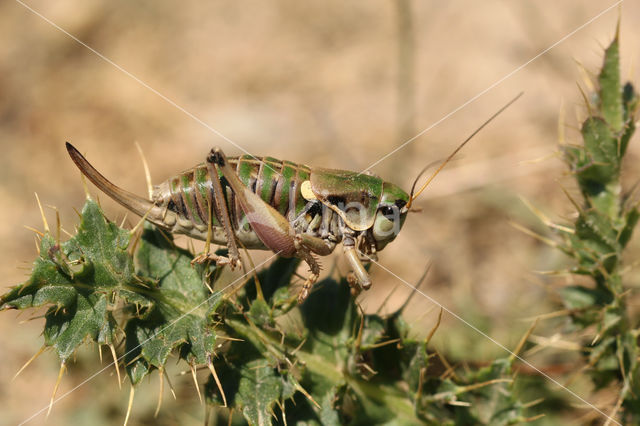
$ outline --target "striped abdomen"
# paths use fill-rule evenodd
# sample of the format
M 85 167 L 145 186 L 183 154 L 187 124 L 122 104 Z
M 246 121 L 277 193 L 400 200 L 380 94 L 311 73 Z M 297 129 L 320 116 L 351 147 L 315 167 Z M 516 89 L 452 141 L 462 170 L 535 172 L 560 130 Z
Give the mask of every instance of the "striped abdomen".
M 208 169 L 205 163 L 192 168 L 157 186 L 154 191 L 153 200 L 155 205 L 173 213 L 164 215 L 164 225 L 173 232 L 185 234 L 194 238 L 205 240 L 207 236 L 210 207 L 214 194 Z M 302 182 L 309 179 L 311 171 L 309 167 L 268 157 L 254 157 L 246 155 L 228 159 L 229 163 L 234 166 L 237 174 L 243 184 L 290 221 L 302 212 L 307 202 L 301 195 L 300 188 Z M 226 197 L 225 202 L 229 211 L 232 226 L 239 240 L 246 248 L 259 249 L 266 248 L 249 226 L 232 190 L 228 185 L 225 178 L 219 175 L 220 180 Z M 212 223 L 212 243 L 225 244 L 226 238 L 220 221 L 214 211 Z

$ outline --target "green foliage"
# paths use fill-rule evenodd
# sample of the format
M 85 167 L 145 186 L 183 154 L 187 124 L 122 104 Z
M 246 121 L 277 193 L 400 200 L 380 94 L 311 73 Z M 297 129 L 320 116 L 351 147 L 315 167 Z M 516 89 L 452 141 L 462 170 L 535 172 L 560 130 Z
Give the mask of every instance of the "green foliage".
M 132 383 L 136 384 L 149 372 L 151 367 L 162 369 L 170 353 L 176 349 L 180 357 L 190 364 L 206 365 L 212 356 L 216 338 L 214 327 L 214 314 L 222 300 L 221 293 L 210 295 L 207 287 L 208 275 L 216 272 L 212 269 L 205 274 L 205 268 L 199 265 L 191 266 L 192 255 L 187 251 L 175 247 L 170 239 L 158 231 L 146 226 L 143 232 L 135 258 L 136 272 L 142 281 L 148 284 L 148 290 L 139 294 L 145 298 L 146 304 L 134 307 L 137 312 L 126 324 L 125 329 L 126 351 L 125 364 Z
M 106 220 L 96 203 L 89 200 L 84 208 L 77 235 L 60 245 L 48 233 L 43 237 L 30 280 L 0 297 L 0 309 L 22 309 L 49 306 L 44 332 L 45 346 L 54 347 L 64 363 L 84 340 L 124 348 L 119 356 L 134 386 L 154 370 L 162 371 L 172 353 L 193 368 L 208 366 L 211 373 L 204 391 L 211 415 L 228 417 L 229 409 L 221 407 L 225 402 L 251 424 L 293 423 L 320 424 L 456 424 L 510 424 L 526 420 L 524 405 L 518 400 L 512 379 L 512 358 L 501 359 L 482 369 L 443 372 L 443 367 L 427 348 L 428 340 L 416 338 L 399 311 L 389 316 L 362 313 L 346 283 L 328 279 L 318 283 L 309 298 L 299 307 L 294 282 L 298 261 L 294 259 L 278 259 L 234 293 L 222 291 L 231 279 L 214 266 L 191 265 L 192 253 L 174 246 L 171 238 L 147 224 L 136 236 Z
M 624 284 L 621 269 L 622 256 L 639 217 L 638 203 L 623 195 L 620 180 L 623 158 L 634 130 L 639 98 L 630 83 L 621 84 L 619 66 L 619 43 L 617 37 L 606 50 L 603 67 L 598 78 L 599 88 L 592 98 L 594 103 L 587 105 L 589 116 L 582 125 L 581 132 L 584 142 L 582 146 L 565 147 L 565 160 L 574 174 L 583 199 L 578 204 L 578 215 L 570 233 L 564 233 L 561 249 L 575 260 L 572 272 L 590 277 L 593 283 L 568 286 L 559 292 L 575 326 L 593 331 L 593 335 L 585 344 L 585 360 L 590 367 L 590 373 L 597 389 L 611 384 L 616 388 L 628 422 L 635 423 L 640 421 L 637 399 L 640 389 L 638 384 L 639 374 L 637 359 L 639 354 L 637 339 L 638 335 L 637 320 L 629 317 L 626 299 L 629 287 Z
M 14 308 L 19 309 L 44 306 L 50 306 L 46 313 L 46 323 L 44 331 L 45 345 L 55 347 L 63 363 L 86 338 L 99 344 L 110 344 L 116 340 L 116 323 L 111 306 L 115 297 L 138 302 L 137 296 L 140 285 L 134 278 L 132 257 L 126 251 L 129 240 L 129 233 L 106 221 L 95 203 L 89 202 L 84 209 L 76 237 L 62 244 L 57 243 L 49 233 L 44 236 L 40 245 L 40 255 L 36 260 L 31 277 L 27 282 L 14 288 L 0 299 L 0 309 Z

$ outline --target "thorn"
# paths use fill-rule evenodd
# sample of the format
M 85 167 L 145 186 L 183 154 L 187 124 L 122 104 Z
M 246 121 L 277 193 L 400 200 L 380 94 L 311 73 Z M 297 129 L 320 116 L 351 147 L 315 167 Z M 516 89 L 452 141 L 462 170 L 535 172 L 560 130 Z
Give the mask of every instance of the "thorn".
M 38 230 L 34 228 L 27 225 L 23 225 L 24 228 L 35 233 L 41 237 L 44 237 L 45 234 Z
M 129 361 L 126 365 L 127 366 L 131 365 L 137 361 L 138 360 L 142 358 L 142 354 L 138 354 L 138 355 Z M 136 307 L 137 309 L 137 304 Z
M 438 329 L 441 322 L 442 317 L 443 313 L 443 309 L 441 305 L 438 317 L 438 318 L 436 323 L 425 340 L 425 345 L 429 343 L 431 340 L 437 329 Z
M 374 349 L 389 345 L 394 343 L 399 342 L 403 339 L 399 338 L 396 338 L 394 339 L 393 339 L 378 343 L 371 345 L 366 346 L 366 348 L 367 350 Z M 369 366 L 364 365 L 367 367 Z
M 121 389 L 121 384 L 122 382 L 120 373 L 119 368 L 119 364 L 115 349 L 115 348 L 112 344 L 107 345 L 109 346 L 113 359 L 113 363 L 115 367 L 118 381 L 119 389 Z
M 533 422 L 546 416 L 545 412 L 537 415 L 523 419 L 522 422 L 525 423 Z
M 534 334 L 529 337 L 529 341 L 538 345 L 538 346 L 526 352 L 529 357 L 534 353 L 545 348 L 552 348 L 561 350 L 566 351 L 585 352 L 590 352 L 589 349 L 577 343 L 564 340 L 561 340 L 561 335 L 555 334 L 550 337 L 537 336 Z M 540 349 L 537 351 L 534 349 Z
M 532 325 L 531 325 L 527 331 L 522 337 L 514 351 L 511 354 L 509 358 L 512 363 L 515 358 L 521 351 L 529 337 L 535 328 L 538 324 L 539 319 L 537 318 L 536 318 Z
M 74 236 L 63 228 L 62 227 L 60 228 L 62 232 L 70 238 L 73 238 Z
M 141 239 L 142 235 L 142 233 L 136 233 L 130 240 L 128 244 L 128 248 L 130 248 L 130 254 L 133 256 L 135 253 L 137 246 Z
M 356 303 L 356 305 L 360 314 L 360 323 L 357 336 L 356 339 L 355 346 L 356 352 L 359 352 L 360 350 L 361 345 L 362 341 L 364 324 L 365 316 L 364 312 L 360 304 Z
M 445 372 L 442 373 L 440 377 L 442 379 L 449 377 L 453 377 L 452 378 L 457 381 L 460 381 L 460 379 L 456 373 L 454 368 L 439 351 L 435 351 L 439 359 L 443 364 L 446 368 Z
M 120 226 L 118 227 L 123 228 L 124 228 L 125 224 L 128 214 L 128 212 L 125 212 L 125 213 L 121 222 Z
M 284 401 L 277 400 L 276 403 L 280 409 L 281 410 L 284 426 L 288 426 L 285 410 Z M 275 418 L 275 414 L 274 412 L 274 416 Z
M 253 261 L 253 260 L 245 246 L 244 246 L 240 240 L 236 241 L 241 245 L 247 257 L 251 267 L 251 271 L 253 276 L 256 288 L 257 298 L 262 299 L 260 300 L 265 300 L 262 290 L 260 281 L 259 280 L 257 270 Z M 247 274 L 247 271 L 244 265 L 245 264 L 241 264 L 243 269 L 243 273 Z
M 573 312 L 569 309 L 563 309 L 557 311 L 551 312 L 544 314 L 538 315 L 534 317 L 531 317 L 523 318 L 522 321 L 528 322 L 541 319 L 544 320 L 569 315 Z
M 61 243 L 60 237 L 61 223 L 59 211 L 56 207 L 51 205 L 46 206 L 54 210 L 55 210 L 56 216 L 56 243 L 59 244 Z
M 583 83 L 587 88 L 588 92 L 595 92 L 596 90 L 595 84 L 593 82 L 591 73 L 587 70 L 582 62 L 575 58 L 573 59 L 577 66 L 578 70 L 581 75 Z
M 614 407 L 603 426 L 607 426 L 611 424 L 611 422 L 613 419 L 617 414 L 620 409 L 623 402 L 625 398 L 624 397 L 624 392 L 621 392 L 621 393 L 618 398 Z
M 590 103 L 586 94 L 583 90 L 581 86 L 578 83 L 577 86 L 582 96 L 586 106 L 589 117 L 594 115 L 592 110 L 591 107 L 591 103 Z
M 61 365 L 56 383 L 54 387 L 53 393 L 51 397 L 49 407 L 47 412 L 46 417 L 48 417 L 52 409 L 54 402 L 55 396 L 57 392 L 59 385 L 61 382 L 63 374 L 66 368 L 64 361 L 63 363 L 62 361 Z
M 50 233 L 50 230 L 40 201 L 37 193 L 34 192 L 37 202 L 41 215 L 43 221 L 45 232 L 46 233 Z
M 561 157 L 561 151 L 553 151 L 545 155 L 530 159 L 526 160 L 521 160 L 516 163 L 520 166 L 527 165 L 534 165 L 546 162 Z
M 81 173 L 80 175 L 83 187 L 85 194 L 87 200 L 90 200 L 91 198 L 88 187 L 86 179 L 84 175 L 84 174 Z
M 202 398 L 197 379 L 196 375 L 196 371 L 193 365 L 194 364 L 189 364 L 189 368 L 190 368 L 195 387 L 201 404 L 203 403 L 203 402 Z
M 296 354 L 304 345 L 307 341 L 307 338 L 304 338 L 301 343 L 295 348 L 294 349 L 291 353 L 292 356 Z
M 154 418 L 158 418 L 157 417 L 161 408 L 162 402 L 163 393 L 164 385 L 164 370 L 161 366 L 160 369 L 160 375 L 159 373 L 160 386 L 157 405 L 154 414 Z
M 232 425 L 232 421 L 234 412 L 234 408 L 232 407 L 229 411 L 228 417 L 229 415 L 228 422 L 228 426 L 230 426 Z
M 300 384 L 296 382 L 295 388 L 299 391 L 309 400 L 319 409 L 321 409 L 321 407 L 313 398 Z
M 415 286 L 410 294 L 401 306 L 395 313 L 402 313 L 408 305 L 414 296 L 418 291 L 419 287 L 423 284 L 431 268 L 433 262 L 429 261 L 423 274 Z
M 376 311 L 376 315 L 380 315 L 382 311 L 393 295 L 398 289 L 398 288 L 402 286 L 399 284 L 395 286 L 394 286 L 392 290 L 387 294 L 385 298 Z
M 511 379 L 492 379 L 487 381 L 479 383 L 475 383 L 470 385 L 458 387 L 454 394 L 460 394 L 468 392 L 477 389 L 495 384 L 502 383 L 511 383 L 514 381 Z M 444 393 L 449 393 L 448 391 Z
M 415 396 L 415 400 L 417 401 L 421 401 L 422 397 L 423 387 L 427 369 L 426 367 L 422 367 L 419 371 L 419 377 L 418 388 Z
M 40 239 L 39 241 L 38 236 L 34 236 L 34 240 L 36 248 L 38 255 L 40 255 Z
M 552 247 L 557 248 L 558 244 L 554 241 L 536 233 L 533 231 L 513 221 L 509 221 L 510 225 L 524 233 Z
M 228 299 L 232 297 L 236 292 L 242 288 L 248 283 L 251 278 L 250 277 L 246 277 L 243 281 L 236 285 L 232 286 L 230 290 L 226 291 L 223 295 L 226 299 Z
M 530 408 L 544 402 L 545 399 L 544 398 L 541 398 L 534 400 L 527 403 L 525 403 L 521 406 L 524 408 Z
M 129 398 L 127 410 L 124 422 L 124 426 L 126 426 L 128 422 L 131 413 L 134 397 L 135 389 L 133 385 L 131 385 L 130 393 Z
M 209 369 L 212 374 L 220 392 L 223 400 L 223 407 L 227 407 L 227 401 L 226 396 L 216 371 L 212 363 L 210 354 L 208 354 L 207 357 L 207 364 Z
M 532 270 L 533 273 L 540 275 L 547 276 L 551 276 L 566 277 L 570 279 L 573 273 L 571 270 Z M 535 319 L 535 317 L 533 317 L 529 320 L 531 320 Z M 522 319 L 525 320 L 527 319 Z
M 102 347 L 101 345 L 97 345 L 98 352 L 99 356 L 100 363 L 101 365 L 103 364 L 103 360 Z
M 213 295 L 214 291 L 209 282 L 209 278 L 206 276 L 204 276 L 203 279 L 203 281 L 205 285 L 211 294 Z
M 561 185 L 561 189 L 569 200 L 580 214 L 584 211 L 569 193 L 567 189 L 562 186 Z
M 150 174 L 149 167 L 141 147 L 139 143 L 136 140 L 134 143 L 137 149 L 141 159 L 143 165 L 147 187 L 149 199 L 152 199 L 153 195 L 153 187 Z
M 237 338 L 221 335 L 220 335 L 215 337 L 218 339 L 226 340 L 230 341 L 234 341 L 243 342 L 246 340 Z
M 164 375 L 167 380 L 168 386 L 169 384 L 170 391 L 175 401 L 176 400 L 177 400 L 176 394 L 173 387 L 169 377 L 166 371 L 166 370 L 162 369 Z
M 578 123 L 583 123 L 585 120 L 583 112 L 583 110 L 576 105 L 574 105 L 575 121 Z M 574 130 L 579 133 L 580 133 L 581 130 L 579 125 L 575 125 L 577 126 L 570 126 L 570 128 Z
M 452 401 L 448 401 L 445 403 L 452 406 L 471 407 L 471 403 L 470 402 L 454 400 L 450 400 Z
M 30 317 L 31 318 L 25 319 L 20 321 L 19 324 L 20 325 L 27 323 L 27 322 L 39 319 L 45 318 L 45 317 L 44 313 L 43 315 L 39 315 Z M 22 312 L 18 312 L 18 316 L 20 316 L 24 313 Z M 25 287 L 21 287 L 21 289 L 23 288 Z
M 150 208 L 145 214 L 131 230 L 128 234 L 133 235 L 137 230 L 141 228 L 150 212 Z
M 536 207 L 523 197 L 519 197 L 521 201 L 541 222 L 550 228 L 556 229 L 567 233 L 574 234 L 575 230 L 569 227 L 564 226 L 553 223 L 543 212 Z
M 21 372 L 25 369 L 39 356 L 43 353 L 46 348 L 47 347 L 43 345 L 23 366 L 19 369 L 17 373 L 13 376 L 12 381 L 16 379 Z

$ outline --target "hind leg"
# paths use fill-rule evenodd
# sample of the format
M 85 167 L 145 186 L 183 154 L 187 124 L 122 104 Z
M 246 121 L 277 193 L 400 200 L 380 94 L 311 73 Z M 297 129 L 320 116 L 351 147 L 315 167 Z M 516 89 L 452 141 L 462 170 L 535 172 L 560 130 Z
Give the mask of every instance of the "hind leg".
M 229 264 L 232 268 L 241 264 L 235 236 L 226 202 L 226 198 L 224 194 L 219 175 L 222 174 L 218 164 L 211 159 L 211 155 L 208 155 L 206 162 L 210 180 L 212 184 L 213 196 L 211 192 L 207 192 L 207 202 L 209 206 L 209 210 L 208 237 L 205 252 L 193 259 L 192 263 L 202 263 L 211 260 L 215 261 L 217 265 L 224 265 Z M 229 257 L 218 256 L 213 253 L 209 252 L 209 247 L 212 230 L 212 220 L 213 212 L 222 224 L 226 238 L 229 252 Z
M 229 165 L 223 152 L 218 148 L 214 148 L 207 159 L 207 163 L 216 165 L 231 187 L 235 194 L 239 204 L 254 231 L 267 248 L 284 257 L 298 257 L 308 264 L 311 274 L 304 284 L 298 298 L 299 303 L 303 302 L 308 295 L 313 284 L 317 281 L 320 271 L 320 266 L 312 254 L 327 255 L 333 251 L 336 243 L 306 234 L 296 234 L 289 221 L 274 208 L 247 187 L 243 185 L 233 168 Z

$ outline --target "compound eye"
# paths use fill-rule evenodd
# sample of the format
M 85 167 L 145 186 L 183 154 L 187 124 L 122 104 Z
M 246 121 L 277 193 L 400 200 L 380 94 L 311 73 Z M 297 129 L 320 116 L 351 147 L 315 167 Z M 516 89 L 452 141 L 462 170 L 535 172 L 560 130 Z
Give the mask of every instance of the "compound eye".
M 392 219 L 393 215 L 394 215 L 394 211 L 393 207 L 389 206 L 384 206 L 380 208 L 380 210 L 384 216 L 390 219 Z M 389 217 L 390 215 L 391 217 L 391 218 Z
M 399 210 L 403 210 L 402 209 L 407 203 L 407 202 L 401 199 L 397 199 L 394 204 L 398 207 Z

